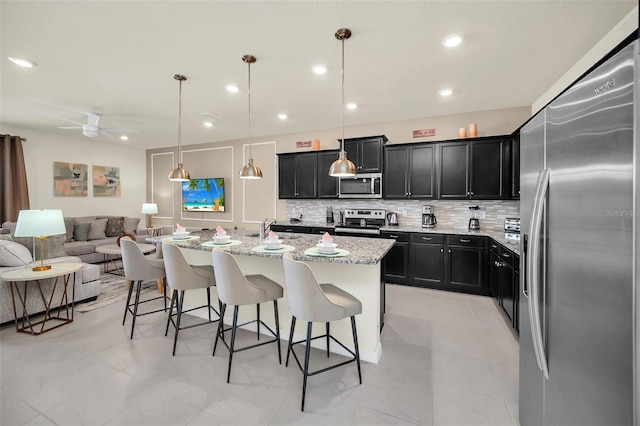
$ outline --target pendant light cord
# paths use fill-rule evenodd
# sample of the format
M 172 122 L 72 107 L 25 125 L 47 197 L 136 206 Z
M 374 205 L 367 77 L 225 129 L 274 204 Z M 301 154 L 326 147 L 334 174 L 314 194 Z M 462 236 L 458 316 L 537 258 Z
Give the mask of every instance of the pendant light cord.
M 341 40 L 342 48 L 342 56 L 341 79 L 341 85 L 342 107 L 342 135 L 341 148 L 341 152 L 344 152 L 344 115 L 345 117 L 344 108 L 345 108 L 344 103 L 344 39 Z
M 252 128 L 251 105 L 251 71 L 250 66 L 251 68 L 251 62 L 248 62 L 248 109 L 249 115 L 248 113 L 249 125 L 249 137 L 250 153 L 249 158 L 252 159 Z
M 178 158 L 179 156 L 178 162 L 181 163 L 181 135 L 182 113 L 182 79 L 180 79 L 179 82 L 179 113 L 178 134 Z

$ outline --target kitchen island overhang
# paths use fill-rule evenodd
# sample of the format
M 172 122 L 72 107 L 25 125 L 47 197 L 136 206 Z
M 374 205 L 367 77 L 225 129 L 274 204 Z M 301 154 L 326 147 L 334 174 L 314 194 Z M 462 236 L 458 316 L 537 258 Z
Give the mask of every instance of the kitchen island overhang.
M 395 240 L 341 236 L 334 236 L 334 241 L 341 248 L 349 251 L 349 255 L 344 257 L 324 257 L 308 256 L 303 253 L 318 243 L 319 236 L 311 234 L 280 234 L 284 244 L 293 247 L 292 255 L 295 260 L 303 261 L 309 265 L 319 283 L 329 282 L 350 293 L 362 302 L 364 312 L 356 317 L 361 360 L 378 364 L 382 354 L 380 338 L 384 311 L 384 275 L 382 259 L 393 246 Z M 290 331 L 291 316 L 286 299 L 286 287 L 281 253 L 258 252 L 252 249 L 263 244 L 253 232 L 237 231 L 230 233 L 232 240 L 242 242 L 237 245 L 220 245 L 213 248 L 202 244 L 212 241 L 215 231 L 200 231 L 190 234 L 199 238 L 179 241 L 169 237 L 155 237 L 154 242 L 167 242 L 179 246 L 189 262 L 194 265 L 212 265 L 211 250 L 216 249 L 224 250 L 234 255 L 241 269 L 244 274 L 262 274 L 280 284 L 285 290 L 285 297 L 279 300 L 280 332 L 282 339 L 287 341 Z M 353 342 L 349 320 L 335 322 L 331 324 L 331 333 L 348 347 L 353 349 Z M 194 291 L 185 296 L 185 308 L 202 305 L 206 300 L 206 291 Z M 261 308 L 261 319 L 273 328 L 273 305 L 265 304 Z M 239 311 L 239 321 L 244 322 L 255 319 L 256 311 L 248 306 Z M 298 320 L 294 341 L 304 339 L 304 329 Z M 330 352 L 347 355 L 346 351 L 335 343 L 330 346 Z M 324 335 L 325 327 L 318 324 L 314 328 L 313 336 Z M 323 339 L 313 340 L 313 346 L 324 349 L 326 344 Z M 230 311 L 225 317 L 225 323 L 231 324 Z M 195 311 L 191 314 L 205 316 L 205 312 Z M 255 324 L 246 327 L 255 331 Z

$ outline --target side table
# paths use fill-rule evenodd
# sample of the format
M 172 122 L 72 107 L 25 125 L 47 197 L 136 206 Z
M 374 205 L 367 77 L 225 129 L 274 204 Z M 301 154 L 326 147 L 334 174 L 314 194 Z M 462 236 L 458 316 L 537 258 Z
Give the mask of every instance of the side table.
M 96 252 L 104 254 L 104 273 L 113 273 L 121 275 L 124 275 L 124 271 L 115 264 L 114 259 L 122 256 L 122 254 L 120 246 L 116 244 L 111 244 L 107 245 L 101 246 L 96 247 Z M 155 244 L 151 244 L 137 243 L 143 253 L 146 254 L 153 252 L 156 248 Z M 107 268 L 109 262 L 111 262 L 113 269 L 109 270 Z
M 141 236 L 141 235 L 145 235 L 149 237 L 156 237 L 161 235 L 162 233 L 163 227 L 161 226 L 154 226 L 156 227 L 146 228 L 141 228 L 136 231 L 136 235 Z
M 82 263 L 60 263 L 51 265 L 51 269 L 44 271 L 34 271 L 30 268 L 23 268 L 12 270 L 2 274 L 2 279 L 10 285 L 16 327 L 15 331 L 38 335 L 72 322 L 73 318 L 75 298 L 75 277 L 72 281 L 72 299 L 70 304 L 68 298 L 68 286 L 71 277 L 83 267 Z M 40 296 L 45 307 L 44 318 L 37 322 L 31 322 L 30 315 L 27 310 L 27 287 L 33 283 L 36 285 Z M 61 277 L 63 289 L 56 317 L 51 313 L 51 306 Z M 48 301 L 44 293 L 41 280 L 55 278 Z M 17 294 L 21 307 L 21 319 L 19 326 L 18 311 L 15 298 Z M 56 325 L 45 329 L 46 323 L 52 320 L 61 321 Z M 19 283 L 22 283 L 22 293 L 20 289 Z M 35 329 L 39 325 L 40 330 Z

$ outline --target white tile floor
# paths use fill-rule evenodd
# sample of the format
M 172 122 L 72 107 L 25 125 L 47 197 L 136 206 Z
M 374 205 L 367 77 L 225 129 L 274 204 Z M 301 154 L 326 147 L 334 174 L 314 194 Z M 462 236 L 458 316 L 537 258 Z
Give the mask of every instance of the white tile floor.
M 301 374 L 295 365 L 278 365 L 275 346 L 269 345 L 236 354 L 230 384 L 226 384 L 227 352 L 219 348 L 215 357 L 211 356 L 214 328 L 209 326 L 195 328 L 181 333 L 176 356 L 171 356 L 172 338 L 164 336 L 165 316 L 160 314 L 138 318 L 134 340 L 129 339 L 129 324 L 121 326 L 124 305 L 120 303 L 86 313 L 77 313 L 74 323 L 37 337 L 16 333 L 12 325 L 0 329 L 0 425 L 197 425 L 296 424 L 363 425 L 377 424 L 412 425 L 518 425 L 518 343 L 491 298 L 391 285 L 387 285 L 387 323 L 382 334 L 383 356 L 379 365 L 363 363 L 363 384 L 359 386 L 355 364 L 309 378 L 305 413 L 300 413 Z M 318 363 L 324 354 L 314 349 Z M 243 338 L 253 337 L 249 332 L 243 332 Z

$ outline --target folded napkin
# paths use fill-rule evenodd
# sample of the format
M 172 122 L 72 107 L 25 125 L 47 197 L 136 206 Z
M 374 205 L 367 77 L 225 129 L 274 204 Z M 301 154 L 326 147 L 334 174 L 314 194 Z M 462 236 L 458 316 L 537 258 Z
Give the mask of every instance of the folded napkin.
M 330 234 L 327 233 L 329 232 L 325 232 L 322 237 L 323 242 L 329 242 L 333 241 L 333 239 Z
M 219 234 L 226 234 L 226 232 L 222 227 L 218 225 L 216 228 L 216 232 Z
M 277 234 L 275 232 L 271 231 L 269 231 L 268 237 L 271 239 L 277 239 Z

